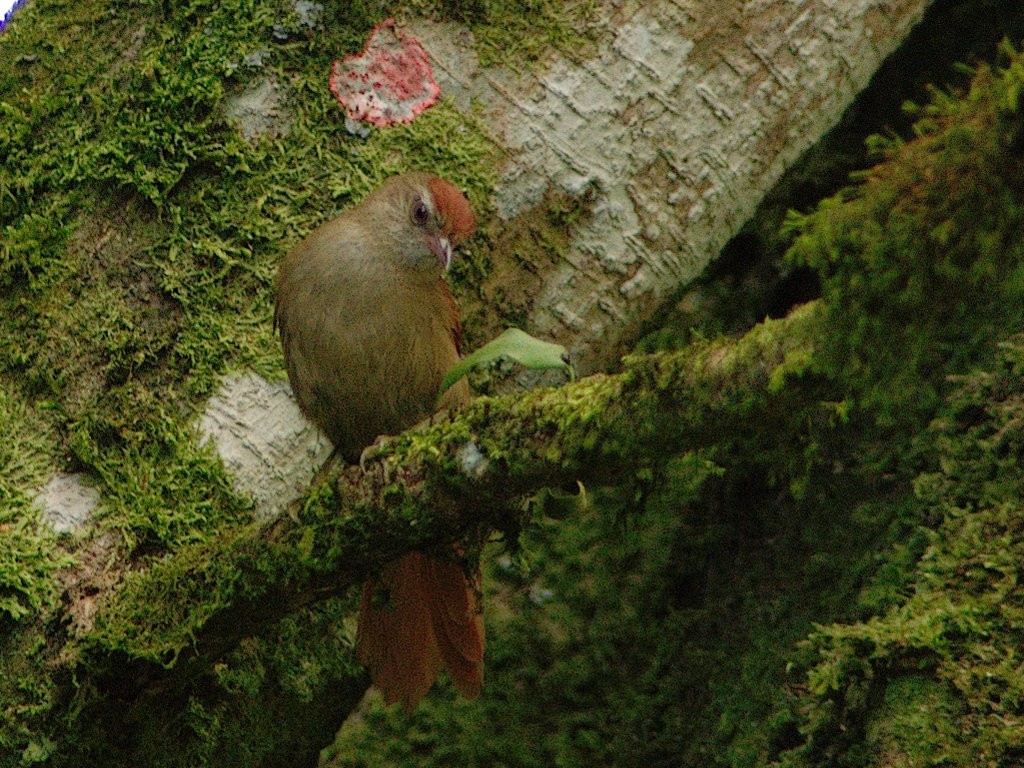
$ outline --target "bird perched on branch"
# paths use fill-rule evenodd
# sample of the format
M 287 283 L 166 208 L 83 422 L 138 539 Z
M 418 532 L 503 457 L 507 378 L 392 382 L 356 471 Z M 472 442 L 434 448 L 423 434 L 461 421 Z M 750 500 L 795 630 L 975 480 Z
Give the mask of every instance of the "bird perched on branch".
M 451 262 L 453 247 L 474 232 L 475 218 L 466 198 L 452 183 L 424 172 L 392 176 L 362 202 L 319 227 L 286 256 L 278 275 L 275 323 L 280 332 L 288 376 L 301 410 L 325 432 L 345 459 L 353 462 L 378 436 L 396 434 L 432 415 L 440 407 L 457 407 L 470 399 L 468 385 L 464 380 L 448 389 L 439 404 L 437 397 L 443 375 L 460 357 L 460 325 L 457 308 L 443 277 Z M 388 704 L 397 701 L 411 707 L 428 691 L 443 663 L 460 692 L 473 698 L 482 686 L 484 633 L 478 595 L 479 573 L 471 576 L 455 561 L 413 551 L 364 584 L 356 650 Z

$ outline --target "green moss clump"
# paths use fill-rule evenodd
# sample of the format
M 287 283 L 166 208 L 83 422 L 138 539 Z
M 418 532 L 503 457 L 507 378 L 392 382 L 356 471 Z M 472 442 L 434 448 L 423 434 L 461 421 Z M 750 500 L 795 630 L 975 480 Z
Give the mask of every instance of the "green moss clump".
M 557 51 L 565 54 L 587 55 L 597 42 L 596 18 L 600 3 L 595 0 L 414 0 L 408 5 L 417 12 L 437 15 L 457 20 L 468 25 L 474 33 L 474 46 L 482 64 L 486 66 L 500 64 L 507 67 L 534 64 Z
M 43 522 L 33 497 L 53 472 L 53 436 L 45 419 L 24 403 L 12 388 L 0 380 L 0 493 L 0 649 L 0 700 L 3 704 L 0 720 L 0 755 L 11 755 L 25 765 L 43 762 L 52 752 L 55 743 L 38 731 L 30 732 L 25 724 L 47 716 L 59 694 L 58 685 L 49 676 L 46 638 L 42 630 L 42 622 L 51 620 L 59 602 L 60 587 L 55 576 L 72 561 L 60 546 L 52 528 Z
M 255 765 L 272 766 L 315 765 L 319 751 L 362 696 L 367 685 L 363 670 L 352 662 L 353 627 L 349 619 L 354 607 L 351 599 L 334 599 L 295 613 L 262 635 L 246 637 L 208 669 L 185 671 L 181 676 L 171 676 L 160 696 L 120 702 L 111 693 L 126 676 L 146 673 L 146 666 L 119 654 L 89 656 L 95 672 L 91 680 L 105 679 L 109 687 L 99 690 L 85 686 L 76 691 L 71 706 L 77 714 L 71 723 L 59 725 L 47 719 L 40 731 L 50 736 L 37 738 L 59 746 L 48 764 L 55 766 L 144 764 L 158 768 L 210 765 L 243 767 Z
M 55 571 L 68 564 L 68 558 L 59 548 L 52 530 L 42 524 L 40 513 L 33 503 L 32 493 L 39 489 L 52 472 L 52 436 L 44 420 L 39 417 L 0 382 L 0 434 L 5 435 L 0 447 L 0 628 L 30 617 L 49 614 L 58 596 L 58 587 L 54 578 Z
M 935 470 L 919 475 L 914 487 L 926 519 L 935 521 L 927 550 L 916 566 L 913 594 L 865 621 L 821 627 L 807 642 L 806 684 L 797 703 L 807 743 L 785 757 L 783 765 L 863 764 L 865 754 L 890 755 L 896 764 L 918 765 L 941 756 L 944 766 L 1016 765 L 1024 745 L 1024 688 L 1019 669 L 1019 639 L 1024 631 L 1024 594 L 1019 573 L 1024 557 L 1024 527 L 1021 512 L 1024 446 L 1017 426 L 1024 417 L 1024 339 L 1017 334 L 1002 346 L 996 368 L 965 376 L 925 436 L 936 455 Z
M 858 391 L 857 403 L 874 412 L 881 423 L 911 426 L 934 411 L 941 397 L 943 377 L 951 371 L 964 370 L 993 339 L 993 329 L 1019 326 L 1024 317 L 1024 244 L 1018 234 L 1024 227 L 1024 203 L 1019 195 L 1024 181 L 1020 93 L 1022 78 L 1020 55 L 1005 46 L 1006 68 L 981 67 L 962 99 L 935 90 L 930 105 L 917 109 L 916 140 L 874 139 L 875 148 L 890 160 L 861 175 L 861 184 L 823 202 L 812 214 L 790 216 L 789 227 L 798 234 L 788 259 L 819 271 L 832 334 L 825 359 L 833 375 Z
M 0 695 L 4 703 L 3 715 L 0 719 L 0 752 L 4 766 L 21 766 L 45 763 L 56 750 L 56 741 L 50 738 L 38 724 L 50 717 L 61 696 L 60 686 L 49 675 L 49 662 L 45 635 L 36 627 L 18 627 L 5 630 L 3 637 L 3 656 L 0 660 Z

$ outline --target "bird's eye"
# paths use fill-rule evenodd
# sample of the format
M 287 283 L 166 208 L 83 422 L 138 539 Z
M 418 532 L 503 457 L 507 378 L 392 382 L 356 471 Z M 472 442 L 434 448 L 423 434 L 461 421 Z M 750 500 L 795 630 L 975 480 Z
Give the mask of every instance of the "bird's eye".
M 429 211 L 425 203 L 421 199 L 414 202 L 411 212 L 412 221 L 419 226 L 423 226 L 427 224 L 429 217 Z

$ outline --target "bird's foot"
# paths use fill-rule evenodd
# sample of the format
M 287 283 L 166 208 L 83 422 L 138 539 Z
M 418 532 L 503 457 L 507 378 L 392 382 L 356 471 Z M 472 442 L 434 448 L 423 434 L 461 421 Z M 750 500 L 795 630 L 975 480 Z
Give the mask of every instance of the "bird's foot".
M 359 465 L 361 470 L 366 471 L 366 467 L 367 463 L 373 460 L 381 453 L 383 448 L 392 438 L 392 436 L 386 435 L 379 435 L 372 444 L 366 447 L 361 453 L 359 459 Z
M 391 435 L 379 435 L 370 446 L 366 447 L 360 454 L 359 463 L 360 469 L 366 471 L 366 464 L 374 459 L 381 453 L 384 446 L 395 437 Z M 414 431 L 440 423 L 447 419 L 451 420 L 451 413 L 449 409 L 444 408 L 434 413 L 416 424 L 407 431 Z

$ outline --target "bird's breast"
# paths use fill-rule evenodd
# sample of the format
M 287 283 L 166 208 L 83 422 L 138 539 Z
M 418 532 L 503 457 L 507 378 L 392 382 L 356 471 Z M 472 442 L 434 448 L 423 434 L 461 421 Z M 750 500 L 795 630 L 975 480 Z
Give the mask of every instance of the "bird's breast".
M 282 332 L 290 337 L 286 355 L 290 380 L 301 408 L 351 460 L 379 436 L 396 434 L 428 417 L 436 408 L 438 390 L 446 370 L 457 361 L 452 304 L 443 282 L 419 283 L 391 275 L 376 280 L 360 274 L 357 282 L 347 278 L 321 284 L 316 297 L 309 297 L 315 308 L 297 318 L 283 317 Z

